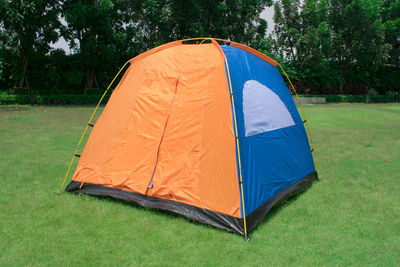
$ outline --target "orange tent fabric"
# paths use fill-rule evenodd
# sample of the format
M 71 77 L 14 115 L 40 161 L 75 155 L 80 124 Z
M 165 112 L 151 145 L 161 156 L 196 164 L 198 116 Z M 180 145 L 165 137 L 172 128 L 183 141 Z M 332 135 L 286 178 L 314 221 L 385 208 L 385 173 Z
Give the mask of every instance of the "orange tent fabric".
M 235 147 L 230 99 L 225 70 L 225 58 L 216 43 L 200 45 L 182 45 L 176 42 L 151 53 L 144 54 L 133 60 L 96 124 L 84 149 L 72 180 L 79 182 L 98 184 L 168 200 L 176 201 L 236 217 L 240 217 L 240 198 L 235 153 Z

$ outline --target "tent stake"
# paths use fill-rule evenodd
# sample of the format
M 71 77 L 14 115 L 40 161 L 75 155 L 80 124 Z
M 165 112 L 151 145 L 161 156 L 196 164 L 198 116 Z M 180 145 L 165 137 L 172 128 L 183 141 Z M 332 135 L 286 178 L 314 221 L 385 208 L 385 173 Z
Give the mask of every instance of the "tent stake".
M 251 237 L 246 234 L 244 234 L 243 238 L 244 236 L 244 241 L 247 242 L 251 240 Z

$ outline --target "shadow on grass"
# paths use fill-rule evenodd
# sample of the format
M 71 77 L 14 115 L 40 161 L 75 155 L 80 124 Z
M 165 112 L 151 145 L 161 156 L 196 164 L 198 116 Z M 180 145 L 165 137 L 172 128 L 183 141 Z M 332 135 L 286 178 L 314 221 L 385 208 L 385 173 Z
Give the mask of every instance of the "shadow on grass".
M 304 193 L 309 189 L 308 187 L 308 189 L 294 196 L 293 196 L 286 200 L 282 201 L 273 207 L 271 209 L 263 219 L 252 231 L 253 232 L 260 229 L 270 221 L 274 219 L 275 217 L 279 215 L 279 214 L 285 207 L 289 206 L 294 202 Z
M 74 193 L 66 192 L 64 193 L 80 196 L 84 196 L 88 198 L 88 199 L 93 198 L 101 202 L 106 201 L 104 202 L 109 202 L 122 205 L 123 206 L 131 208 L 136 208 L 143 212 L 149 212 L 155 216 L 159 216 L 165 219 L 171 219 L 171 217 L 174 219 L 185 219 L 180 221 L 198 226 L 204 227 L 204 229 L 208 229 L 217 232 L 223 231 L 227 233 L 231 234 L 238 237 L 237 233 L 232 232 L 222 229 L 206 224 L 198 222 L 179 214 L 170 211 L 154 208 L 147 208 L 140 205 L 134 202 L 129 202 L 124 200 L 118 199 L 108 196 L 99 196 L 91 195 L 83 193 Z
M 252 233 L 262 229 L 265 225 L 267 225 L 269 221 L 273 220 L 285 207 L 289 206 L 293 203 L 305 193 L 312 188 L 315 183 L 318 183 L 322 181 L 320 180 L 316 180 L 308 186 L 305 190 L 287 198 L 281 201 L 276 204 L 271 208 L 263 219 L 252 231 Z
M 166 219 L 174 218 L 176 219 L 183 218 L 186 220 L 181 220 L 198 226 L 204 227 L 213 231 L 221 231 L 237 236 L 239 235 L 237 233 L 218 228 L 210 225 L 194 221 L 182 215 L 174 213 L 173 212 L 155 208 L 147 208 L 133 202 L 128 202 L 124 200 L 118 199 L 108 196 L 98 196 L 81 193 L 71 193 L 79 196 L 83 195 L 88 197 L 88 199 L 93 198 L 97 199 L 101 202 L 103 201 L 110 202 L 122 205 L 128 207 L 134 207 L 142 211 L 150 212 L 156 216 L 160 216 Z M 272 220 L 286 207 L 290 205 L 294 202 L 313 186 L 313 184 L 321 180 L 317 180 L 303 191 L 297 194 L 279 202 L 271 208 L 261 222 L 254 228 L 250 234 L 260 230 Z M 65 193 L 72 194 L 67 192 Z

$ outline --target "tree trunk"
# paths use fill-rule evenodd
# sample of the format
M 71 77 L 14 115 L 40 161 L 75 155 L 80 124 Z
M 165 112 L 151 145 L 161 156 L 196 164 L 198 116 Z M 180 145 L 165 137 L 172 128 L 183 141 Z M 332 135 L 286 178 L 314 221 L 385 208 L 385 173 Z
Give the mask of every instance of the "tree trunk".
M 99 89 L 98 85 L 97 80 L 94 69 L 88 67 L 87 70 L 86 82 L 85 85 L 84 94 L 86 94 L 86 91 L 89 90 L 94 90 Z
M 87 68 L 86 82 L 85 87 L 85 91 L 89 89 L 89 91 L 92 87 L 93 82 L 91 73 L 92 73 L 90 68 Z
M 14 85 L 14 89 L 27 89 L 29 92 L 29 85 L 27 77 L 28 58 L 28 57 L 25 53 L 25 55 L 23 55 L 22 64 L 23 69 L 22 71 L 22 75 L 18 82 L 17 83 L 15 87 Z
M 341 70 L 340 77 L 339 92 L 339 94 L 343 94 L 344 90 L 345 77 L 343 63 L 341 65 L 340 72 Z

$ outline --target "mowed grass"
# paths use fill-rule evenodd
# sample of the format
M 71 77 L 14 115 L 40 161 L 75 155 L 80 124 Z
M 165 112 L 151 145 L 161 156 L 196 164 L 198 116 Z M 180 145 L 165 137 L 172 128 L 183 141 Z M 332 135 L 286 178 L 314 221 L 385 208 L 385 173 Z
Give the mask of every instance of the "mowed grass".
M 67 193 L 57 194 L 73 151 L 93 107 L 52 107 L 0 106 L 0 265 L 91 265 L 216 266 L 274 266 L 291 265 L 296 266 L 369 265 L 392 266 L 400 264 L 400 105 L 392 104 L 381 105 L 347 104 L 305 105 L 316 150 L 320 182 L 316 182 L 309 190 L 272 211 L 253 233 L 251 242 L 244 242 L 241 236 L 189 221 L 165 212 L 154 211 L 112 200 Z

